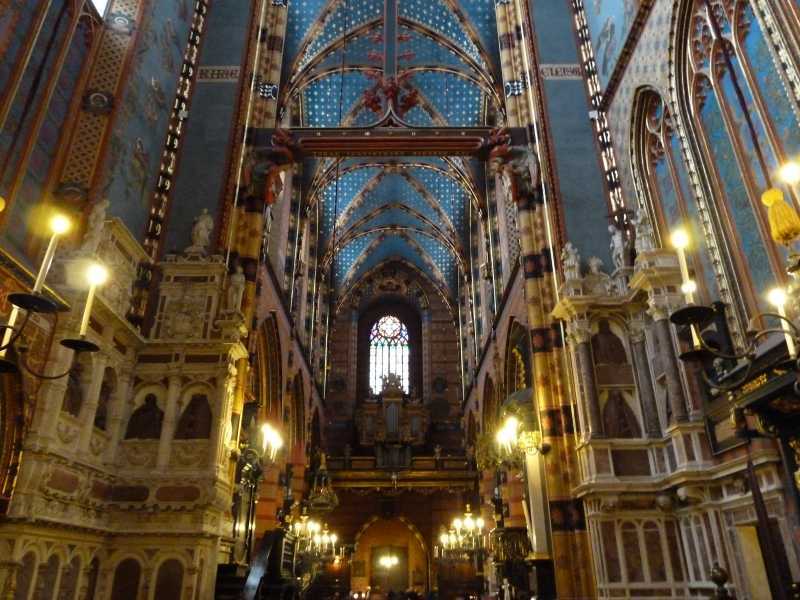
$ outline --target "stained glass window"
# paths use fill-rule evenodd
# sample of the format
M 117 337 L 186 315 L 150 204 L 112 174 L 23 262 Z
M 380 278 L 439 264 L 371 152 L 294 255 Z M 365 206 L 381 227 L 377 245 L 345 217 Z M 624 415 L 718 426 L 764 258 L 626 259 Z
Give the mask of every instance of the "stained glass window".
M 398 377 L 402 384 L 402 388 L 405 393 L 409 393 L 409 361 L 410 353 L 409 338 L 407 326 L 394 316 L 388 315 L 379 319 L 372 327 L 369 340 L 370 361 L 369 384 L 374 393 L 379 393 L 383 388 L 383 378 L 390 375 Z

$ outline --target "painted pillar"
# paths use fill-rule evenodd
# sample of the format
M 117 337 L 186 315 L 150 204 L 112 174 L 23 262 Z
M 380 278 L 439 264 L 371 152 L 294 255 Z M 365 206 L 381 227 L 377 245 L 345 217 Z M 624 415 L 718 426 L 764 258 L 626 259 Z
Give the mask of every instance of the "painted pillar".
M 594 593 L 588 535 L 586 529 L 583 503 L 570 495 L 577 475 L 572 405 L 567 394 L 568 385 L 561 327 L 553 324 L 551 315 L 558 289 L 552 257 L 552 232 L 558 230 L 548 203 L 546 183 L 540 170 L 543 151 L 539 144 L 537 129 L 542 125 L 530 117 L 538 103 L 533 86 L 535 74 L 529 63 L 533 61 L 523 4 L 517 0 L 500 0 L 496 5 L 499 38 L 509 126 L 528 127 L 532 138 L 524 151 L 531 152 L 524 164 L 506 165 L 506 173 L 510 175 L 517 208 L 524 290 L 531 341 L 534 377 L 533 394 L 544 441 L 550 444 L 552 449 L 545 466 L 541 493 L 546 500 L 542 502 L 549 512 L 545 517 L 552 532 L 552 551 L 559 597 L 593 597 Z
M 171 374 L 168 379 L 168 389 L 164 412 L 164 416 L 158 450 L 157 461 L 156 465 L 158 470 L 164 470 L 168 467 L 170 459 L 171 447 L 176 425 L 178 409 L 178 403 L 180 396 L 182 381 L 180 376 L 176 374 Z

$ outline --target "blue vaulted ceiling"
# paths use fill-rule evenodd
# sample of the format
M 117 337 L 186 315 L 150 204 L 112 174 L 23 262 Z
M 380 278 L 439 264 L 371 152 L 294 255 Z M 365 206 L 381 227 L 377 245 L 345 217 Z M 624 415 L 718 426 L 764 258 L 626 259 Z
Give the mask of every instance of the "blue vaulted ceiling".
M 494 3 L 488 0 L 290 0 L 285 49 L 282 103 L 295 127 L 369 127 L 382 117 L 364 104 L 364 95 L 384 76 L 385 1 L 397 1 L 396 60 L 398 77 L 408 82 L 418 93 L 419 103 L 401 117 L 412 127 L 454 127 L 489 126 L 502 122 L 499 58 Z M 308 161 L 304 169 L 306 200 L 310 207 L 320 202 L 320 254 L 326 264 L 333 263 L 334 281 L 339 292 L 385 260 L 402 259 L 415 265 L 454 298 L 464 272 L 468 211 L 484 195 L 483 166 L 463 159 L 422 157 L 368 158 Z

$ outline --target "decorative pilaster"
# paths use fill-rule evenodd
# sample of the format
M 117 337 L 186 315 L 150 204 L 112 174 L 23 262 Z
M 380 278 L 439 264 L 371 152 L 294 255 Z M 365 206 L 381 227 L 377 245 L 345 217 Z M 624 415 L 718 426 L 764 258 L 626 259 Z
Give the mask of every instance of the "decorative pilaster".
M 219 373 L 217 377 L 217 396 L 212 409 L 214 416 L 211 434 L 209 453 L 210 470 L 216 477 L 222 477 L 227 469 L 227 461 L 223 460 L 222 454 L 226 440 L 223 439 L 226 430 L 226 426 L 230 421 L 230 415 L 232 407 L 232 400 L 236 384 L 236 372 L 232 363 Z
M 56 431 L 58 421 L 67 387 L 67 376 L 57 379 L 44 381 L 40 389 L 35 416 L 32 427 L 32 437 L 28 437 L 29 441 L 33 440 L 42 445 L 48 445 L 53 441 Z M 58 374 L 67 371 L 73 363 L 74 352 L 56 343 L 53 347 L 51 354 L 44 371 L 47 375 L 53 373 Z
M 123 425 L 123 421 L 125 417 L 125 406 L 132 392 L 133 369 L 132 365 L 124 365 L 122 369 L 117 376 L 117 385 L 111 402 L 108 408 L 109 410 L 108 423 L 107 431 L 109 435 L 109 442 L 106 454 L 106 462 L 110 464 L 114 463 L 117 449 L 124 433 Z

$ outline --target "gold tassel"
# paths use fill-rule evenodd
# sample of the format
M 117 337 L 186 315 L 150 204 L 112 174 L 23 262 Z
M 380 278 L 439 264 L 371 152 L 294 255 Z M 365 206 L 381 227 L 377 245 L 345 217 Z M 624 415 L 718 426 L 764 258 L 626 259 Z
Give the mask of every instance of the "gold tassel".
M 775 188 L 771 188 L 762 194 L 762 203 L 768 207 L 768 218 L 773 240 L 784 245 L 789 245 L 797 239 L 800 235 L 800 218 L 794 208 L 785 201 L 782 190 Z

